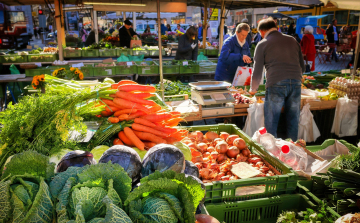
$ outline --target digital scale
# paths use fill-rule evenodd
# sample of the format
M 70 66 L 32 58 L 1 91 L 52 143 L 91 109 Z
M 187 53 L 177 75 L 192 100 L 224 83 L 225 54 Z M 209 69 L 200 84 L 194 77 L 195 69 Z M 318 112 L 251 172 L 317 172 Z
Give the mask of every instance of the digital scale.
M 192 87 L 191 94 L 191 99 L 201 105 L 202 105 L 202 117 L 209 117 L 226 115 L 230 115 L 234 114 L 234 104 L 233 104 L 235 100 L 231 93 L 228 89 L 232 84 L 226 82 L 220 81 L 200 81 L 198 82 L 193 82 L 188 84 Z

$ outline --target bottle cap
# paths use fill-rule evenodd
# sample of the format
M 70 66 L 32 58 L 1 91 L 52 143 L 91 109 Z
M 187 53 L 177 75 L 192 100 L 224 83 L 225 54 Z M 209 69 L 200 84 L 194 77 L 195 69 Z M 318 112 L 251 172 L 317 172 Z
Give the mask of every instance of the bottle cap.
M 288 145 L 283 145 L 281 148 L 282 152 L 286 154 L 290 152 L 290 149 Z
M 259 133 L 262 135 L 266 133 L 267 133 L 267 131 L 265 127 L 263 127 L 259 129 Z

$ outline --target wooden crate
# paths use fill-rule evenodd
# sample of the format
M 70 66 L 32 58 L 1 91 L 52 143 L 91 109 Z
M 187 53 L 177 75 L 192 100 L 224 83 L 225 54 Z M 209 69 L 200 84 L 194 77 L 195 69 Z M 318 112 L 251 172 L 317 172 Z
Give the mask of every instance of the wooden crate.
M 234 105 L 234 111 L 235 115 L 237 113 L 247 113 L 247 109 L 248 109 L 250 104 L 236 104 L 238 105 Z
M 337 102 L 337 100 L 322 101 L 320 100 L 312 100 L 306 99 L 308 100 L 302 100 L 301 104 L 301 108 L 307 103 L 311 104 L 310 105 L 310 110 L 321 110 L 332 109 L 336 108 Z

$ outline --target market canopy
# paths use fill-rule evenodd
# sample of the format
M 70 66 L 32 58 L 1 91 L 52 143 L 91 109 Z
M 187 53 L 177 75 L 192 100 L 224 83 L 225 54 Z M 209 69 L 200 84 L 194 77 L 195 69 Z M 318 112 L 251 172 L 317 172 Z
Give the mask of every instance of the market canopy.
M 296 20 L 290 16 L 280 13 L 267 13 L 266 15 L 270 17 L 275 18 L 279 20 L 285 21 L 288 20 Z
M 360 1 L 358 0 L 319 0 L 325 4 L 325 7 L 329 2 L 331 3 L 338 8 L 343 9 L 356 10 L 360 10 Z

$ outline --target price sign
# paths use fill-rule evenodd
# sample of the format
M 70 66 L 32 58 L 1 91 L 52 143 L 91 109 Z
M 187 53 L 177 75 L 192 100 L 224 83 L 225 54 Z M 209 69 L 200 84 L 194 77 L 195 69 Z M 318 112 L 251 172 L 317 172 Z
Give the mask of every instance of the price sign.
M 183 66 L 187 66 L 188 65 L 188 61 L 183 61 Z
M 126 62 L 127 64 L 127 66 L 129 66 L 133 65 L 132 62 Z

